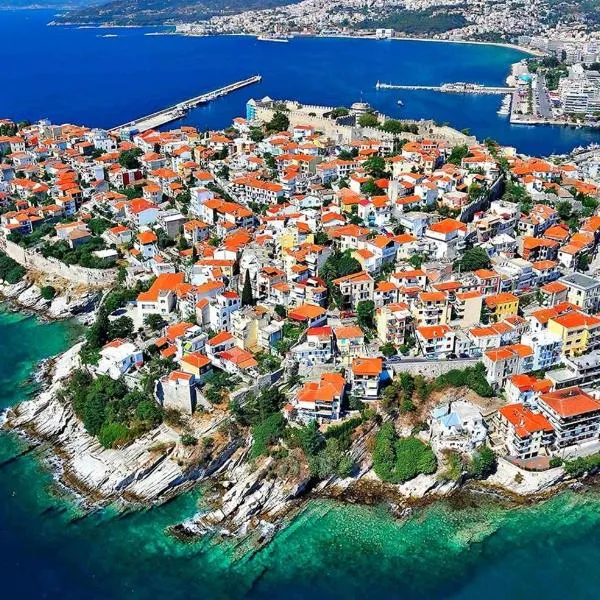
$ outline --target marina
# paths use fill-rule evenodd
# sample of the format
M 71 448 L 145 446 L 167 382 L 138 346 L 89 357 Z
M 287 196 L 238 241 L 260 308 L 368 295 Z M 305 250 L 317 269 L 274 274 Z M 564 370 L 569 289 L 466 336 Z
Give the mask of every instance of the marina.
M 399 90 L 406 90 L 413 91 L 417 90 L 434 91 L 446 93 L 467 94 L 508 94 L 515 90 L 511 87 L 503 87 L 485 86 L 480 84 L 463 82 L 448 83 L 444 83 L 439 86 L 423 85 L 409 85 L 385 83 L 378 81 L 374 87 L 378 90 L 384 89 Z
M 503 99 L 500 107 L 497 113 L 500 116 L 509 116 L 511 111 L 512 98 L 511 94 L 507 94 Z

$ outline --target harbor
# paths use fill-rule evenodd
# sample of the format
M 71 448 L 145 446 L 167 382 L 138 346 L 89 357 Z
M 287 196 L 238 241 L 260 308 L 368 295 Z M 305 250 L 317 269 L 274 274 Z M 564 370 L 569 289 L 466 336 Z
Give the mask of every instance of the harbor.
M 259 82 L 263 79 L 261 75 L 255 75 L 246 79 L 235 82 L 228 85 L 178 103 L 174 105 L 118 126 L 109 131 L 117 132 L 123 129 L 134 129 L 140 132 L 159 127 L 182 118 L 192 109 L 248 86 Z
M 405 90 L 412 91 L 419 90 L 461 94 L 496 94 L 501 95 L 511 93 L 514 91 L 512 87 L 486 86 L 480 84 L 464 82 L 444 83 L 439 86 L 423 85 L 410 85 L 383 83 L 378 81 L 375 86 L 376 89 Z

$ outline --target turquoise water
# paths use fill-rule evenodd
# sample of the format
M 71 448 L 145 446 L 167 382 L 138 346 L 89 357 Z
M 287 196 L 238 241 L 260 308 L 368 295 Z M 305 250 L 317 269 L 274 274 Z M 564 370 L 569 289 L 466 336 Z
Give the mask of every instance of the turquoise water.
M 0 11 L 0 35 L 3 57 L 0 117 L 35 120 L 46 117 L 58 123 L 69 122 L 92 126 L 112 127 L 231 82 L 261 72 L 263 81 L 190 112 L 184 122 L 202 129 L 227 127 L 233 117 L 245 114 L 245 102 L 251 97 L 295 98 L 306 104 L 348 105 L 361 98 L 392 117 L 429 118 L 468 129 L 480 138 L 490 137 L 534 155 L 569 151 L 575 146 L 600 140 L 600 132 L 582 129 L 509 125 L 508 119 L 496 115 L 502 98 L 498 96 L 468 96 L 422 91 L 404 92 L 374 89 L 377 80 L 402 84 L 438 85 L 450 81 L 469 81 L 502 86 L 512 63 L 524 57 L 524 53 L 501 47 L 433 42 L 318 38 L 296 38 L 285 44 L 261 42 L 250 36 L 195 37 L 144 35 L 158 29 L 85 29 L 45 26 L 53 17 L 52 11 Z M 402 99 L 405 107 L 398 107 L 397 100 Z
M 264 549 L 256 553 L 230 542 L 217 544 L 209 539 L 187 544 L 165 535 L 165 528 L 195 513 L 200 493 L 191 492 L 162 507 L 141 512 L 121 514 L 114 507 L 86 515 L 77 505 L 76 499 L 56 485 L 38 450 L 14 459 L 25 449 L 22 441 L 10 434 L 0 433 L 0 578 L 6 598 L 23 598 L 111 600 L 168 598 L 174 600 L 196 597 L 207 599 L 343 599 L 364 598 L 492 600 L 530 598 L 532 593 L 544 599 L 597 599 L 600 585 L 600 498 L 596 493 L 581 494 L 565 493 L 540 506 L 507 510 L 483 500 L 465 509 L 441 504 L 420 512 L 404 524 L 392 520 L 383 507 L 343 506 L 332 502 L 314 501 Z M 69 344 L 74 334 L 70 324 L 40 324 L 35 318 L 0 311 L 2 405 L 7 406 L 24 398 L 30 389 L 19 385 L 39 359 L 58 352 Z

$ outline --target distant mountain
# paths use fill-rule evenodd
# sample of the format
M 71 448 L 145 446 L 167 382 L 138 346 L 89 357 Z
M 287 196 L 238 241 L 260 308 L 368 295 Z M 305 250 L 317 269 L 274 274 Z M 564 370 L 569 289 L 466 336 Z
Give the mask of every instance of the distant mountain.
M 208 19 L 213 16 L 235 14 L 248 10 L 257 10 L 277 7 L 295 3 L 299 0 L 202 0 L 198 1 L 188 0 L 114 0 L 107 2 L 102 2 L 97 5 L 73 10 L 55 20 L 58 23 L 101 24 L 130 25 L 154 25 L 167 23 L 190 22 Z
M 72 10 L 78 10 L 84 7 L 101 4 L 104 0 L 0 0 L 0 9 L 29 8 L 35 7 L 44 8 L 56 8 Z

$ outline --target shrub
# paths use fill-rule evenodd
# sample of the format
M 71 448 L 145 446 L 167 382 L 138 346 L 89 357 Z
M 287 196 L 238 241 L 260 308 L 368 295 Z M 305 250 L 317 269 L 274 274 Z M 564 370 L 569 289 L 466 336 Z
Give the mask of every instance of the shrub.
M 552 457 L 549 462 L 549 466 L 552 468 L 558 467 L 562 466 L 563 462 L 563 460 L 559 457 Z
M 484 479 L 495 472 L 497 464 L 496 455 L 489 447 L 483 446 L 474 454 L 469 466 L 468 471 L 471 477 L 478 479 Z
M 104 425 L 103 425 L 98 434 L 98 440 L 104 448 L 114 448 L 125 444 L 129 439 L 130 432 L 126 426 L 120 423 L 109 423 Z
M 55 297 L 56 293 L 56 291 L 54 287 L 49 285 L 47 286 L 42 287 L 40 292 L 43 299 L 47 300 L 51 300 Z
M 398 438 L 392 422 L 385 422 L 376 436 L 375 447 L 373 454 L 373 464 L 375 472 L 383 481 L 394 483 L 402 483 L 411 479 L 420 474 L 430 474 L 435 472 L 437 468 L 437 460 L 431 447 L 414 437 Z
M 284 429 L 283 416 L 279 413 L 273 413 L 263 421 L 257 424 L 252 427 L 252 435 L 254 442 L 251 453 L 251 458 L 256 458 L 267 453 L 269 445 L 273 444 L 282 436 Z
M 598 469 L 600 466 L 600 454 L 596 454 L 588 457 L 580 457 L 573 460 L 567 461 L 564 464 L 565 472 L 570 475 L 576 477 L 581 477 L 586 473 Z
M 10 285 L 18 282 L 26 275 L 26 270 L 15 261 L 4 253 L 0 253 L 0 278 Z
M 180 440 L 183 446 L 194 446 L 196 445 L 198 441 L 196 437 L 188 433 L 186 433 L 181 435 Z

